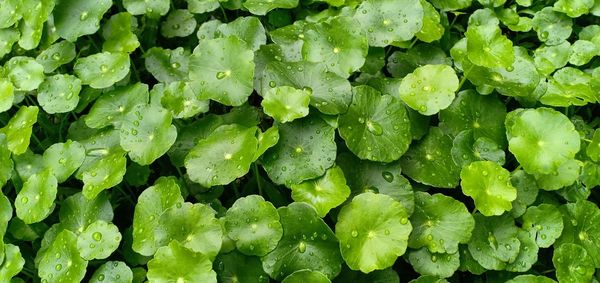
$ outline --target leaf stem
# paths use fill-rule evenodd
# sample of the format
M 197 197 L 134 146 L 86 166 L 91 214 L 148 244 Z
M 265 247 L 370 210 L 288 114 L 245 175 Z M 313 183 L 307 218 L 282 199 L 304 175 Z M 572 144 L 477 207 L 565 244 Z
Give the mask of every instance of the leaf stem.
M 470 73 L 474 66 L 474 65 L 475 64 L 471 65 L 467 71 L 463 73 L 463 76 L 459 84 L 458 89 L 459 90 L 460 90 L 466 81 L 467 77 L 468 74 Z
M 253 167 L 253 174 L 256 180 L 259 196 L 260 194 L 262 197 L 262 184 L 259 173 L 258 168 L 258 166 L 256 162 L 254 162 Z
M 225 20 L 225 22 L 229 22 L 227 15 L 226 16 L 226 12 L 223 7 L 223 6 L 220 5 L 220 9 Z
M 586 142 L 590 143 L 594 142 L 591 140 L 586 138 L 582 138 L 582 140 L 586 141 Z

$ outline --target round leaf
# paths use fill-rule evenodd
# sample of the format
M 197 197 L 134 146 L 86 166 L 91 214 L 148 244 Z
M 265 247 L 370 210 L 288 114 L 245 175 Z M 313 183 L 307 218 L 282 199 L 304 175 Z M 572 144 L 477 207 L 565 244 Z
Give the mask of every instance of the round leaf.
M 209 258 L 204 254 L 192 251 L 184 247 L 176 241 L 172 241 L 169 245 L 158 249 L 153 259 L 148 262 L 148 268 L 147 277 L 150 282 L 196 282 L 217 283 L 216 274 L 212 269 L 212 264 Z
M 459 82 L 455 72 L 452 68 L 446 65 L 426 65 L 417 68 L 410 74 L 403 78 L 400 88 L 400 97 L 408 106 L 422 114 L 430 116 L 437 113 L 441 110 L 447 108 L 451 104 L 455 97 L 455 93 L 458 89 Z
M 188 74 L 188 69 L 190 53 L 181 47 L 173 50 L 160 48 L 161 47 L 153 47 L 145 52 L 145 67 L 158 81 L 168 83 L 186 79 Z
M 408 240 L 412 227 L 408 220 L 408 216 L 401 204 L 387 195 L 370 193 L 364 193 L 357 196 L 340 211 L 336 225 L 336 234 L 340 242 L 340 249 L 345 262 L 352 269 L 368 273 L 374 270 L 380 270 L 392 266 L 396 259 L 406 251 Z
M 556 269 L 556 277 L 561 282 L 592 282 L 592 278 L 594 274 L 595 268 L 594 262 L 585 249 L 577 244 L 566 243 L 559 246 L 555 250 L 552 259 L 553 264 Z
M 148 86 L 140 83 L 130 85 L 116 88 L 103 94 L 97 99 L 84 119 L 86 126 L 99 129 L 112 124 L 118 129 L 129 113 L 140 104 L 148 104 Z
M 84 197 L 80 192 L 62 200 L 59 215 L 60 222 L 62 227 L 78 234 L 82 233 L 87 226 L 99 220 L 106 222 L 112 221 L 114 214 L 112 207 L 107 194 L 100 194 L 95 198 L 91 200 Z
M 593 203 L 585 200 L 574 203 L 569 203 L 562 206 L 561 211 L 563 215 L 563 221 L 564 227 L 563 232 L 554 245 L 555 246 L 559 246 L 565 243 L 572 243 L 577 244 L 585 248 L 587 252 L 594 262 L 595 267 L 600 267 L 600 250 L 596 247 L 600 247 L 600 226 L 594 224 L 600 222 L 600 209 Z
M 520 247 L 520 242 L 517 237 L 519 229 L 515 226 L 514 219 L 510 216 L 504 213 L 502 216 L 486 217 L 478 213 L 474 215 L 475 221 L 475 227 L 472 234 L 473 235 L 468 245 L 468 249 L 473 258 L 482 266 L 486 269 L 491 270 L 503 270 L 509 262 L 513 262 L 518 255 Z
M 58 34 L 63 38 L 69 41 L 74 42 L 81 36 L 95 33 L 99 28 L 99 24 L 104 14 L 109 10 L 112 5 L 112 0 L 62 0 L 57 2 L 57 4 L 53 12 L 55 26 Z
M 62 230 L 54 239 L 48 248 L 43 254 L 38 266 L 38 274 L 41 279 L 50 282 L 79 282 L 84 278 L 88 262 L 81 258 L 77 249 L 77 237 L 73 232 L 66 230 Z
M 13 154 L 20 155 L 26 152 L 29 146 L 30 139 L 32 132 L 33 125 L 37 122 L 37 118 L 39 110 L 38 106 L 22 106 L 11 118 L 6 127 L 0 129 L 0 133 L 5 135 L 7 147 Z
M 43 161 L 45 166 L 51 169 L 58 182 L 61 183 L 67 180 L 83 163 L 86 155 L 85 149 L 79 142 L 68 140 L 64 143 L 58 143 L 51 146 L 43 153 Z
M 227 212 L 224 218 L 224 227 L 229 237 L 235 241 L 238 250 L 247 255 L 254 255 L 261 256 L 265 255 L 274 249 L 282 236 L 283 231 L 276 208 L 271 203 L 264 200 L 261 196 L 253 195 L 237 199 L 233 205 Z
M 301 283 L 305 282 L 322 283 L 330 283 L 331 281 L 323 274 L 321 272 L 308 270 L 299 270 L 295 272 L 286 277 L 282 282 L 283 283 Z
M 81 89 L 81 82 L 76 76 L 59 74 L 47 78 L 40 86 L 39 85 L 37 98 L 40 105 L 48 114 L 63 113 L 71 111 L 75 109 L 79 101 L 79 93 Z
M 98 268 L 91 277 L 89 283 L 113 282 L 116 283 L 127 283 L 132 282 L 133 278 L 133 273 L 131 269 L 124 263 L 119 261 L 107 261 Z
M 3 253 L 4 260 L 0 266 L 0 279 L 4 282 L 12 282 L 11 279 L 20 273 L 25 263 L 25 260 L 22 255 L 19 247 L 11 244 L 6 244 L 3 248 L 4 252 Z
M 481 25 L 472 22 L 473 16 L 477 15 L 477 11 L 469 18 L 469 23 L 466 34 L 467 42 L 468 59 L 474 64 L 480 66 L 489 68 L 502 67 L 507 68 L 511 67 L 515 59 L 512 41 L 502 34 L 502 31 L 498 25 L 493 23 L 487 22 Z
M 460 202 L 450 197 L 440 194 L 430 195 L 424 192 L 415 192 L 415 210 L 410 219 L 413 226 L 413 230 L 410 236 L 408 243 L 409 247 L 417 249 L 425 246 L 431 253 L 444 253 L 453 254 L 457 253 L 459 243 L 467 243 L 471 237 L 471 233 L 475 224 L 473 218 L 465 206 Z
M 177 9 L 171 11 L 161 25 L 161 34 L 167 38 L 180 37 L 185 37 L 192 34 L 196 27 L 197 23 L 190 11 L 183 9 Z
M 118 247 L 122 237 L 118 229 L 114 224 L 99 220 L 92 223 L 88 226 L 85 229 L 82 233 L 78 235 L 77 242 L 77 247 L 81 257 L 87 260 L 98 259 L 104 259 L 110 256 Z
M 7 71 L 7 76 L 13 84 L 16 90 L 25 91 L 31 91 L 37 88 L 44 80 L 44 67 L 38 63 L 34 58 L 19 56 L 15 56 L 10 58 L 5 64 Z
M 324 217 L 331 209 L 336 207 L 343 203 L 347 199 L 350 194 L 350 188 L 346 185 L 346 181 L 342 168 L 335 166 L 327 170 L 324 175 L 316 179 L 305 181 L 299 184 L 295 184 L 291 185 L 292 193 L 292 200 L 299 202 L 305 202 L 311 204 L 317 211 L 319 217 Z
M 133 15 L 140 15 L 147 14 L 151 18 L 157 18 L 164 15 L 169 11 L 170 5 L 170 0 L 123 0 L 123 5 L 126 10 Z
M 535 13 L 532 23 L 533 24 L 533 28 L 537 33 L 538 39 L 548 45 L 557 45 L 568 39 L 572 32 L 572 20 L 567 16 L 561 13 L 557 12 L 551 7 L 546 7 Z
M 459 253 L 450 254 L 440 253 L 431 253 L 427 248 L 420 248 L 422 249 L 410 251 L 408 254 L 408 260 L 415 270 L 417 272 L 422 275 L 428 275 L 443 278 L 451 277 L 458 268 L 460 264 L 460 257 Z
M 46 48 L 36 57 L 36 61 L 44 67 L 44 73 L 50 73 L 54 71 L 59 67 L 63 65 L 72 61 L 76 56 L 76 51 L 75 44 L 66 40 L 62 40 Z
M 309 112 L 310 92 L 305 90 L 296 89 L 292 87 L 285 86 L 281 87 L 270 88 L 263 96 L 261 104 L 265 113 L 266 114 L 272 117 L 277 121 L 283 123 L 290 122 L 296 119 L 307 116 Z
M 225 254 L 221 253 L 215 260 L 214 266 L 216 266 L 216 271 L 218 276 L 219 282 L 228 283 L 244 282 L 253 283 L 269 283 L 269 276 L 263 271 L 261 260 L 257 257 L 251 256 L 247 256 L 236 251 L 233 251 Z
M 405 107 L 402 103 L 393 97 L 388 95 L 382 95 L 371 87 L 364 86 L 360 86 L 353 89 L 353 99 L 347 113 L 341 115 L 339 121 L 339 132 L 341 137 L 345 140 L 346 144 L 351 151 L 360 158 L 374 161 L 385 162 L 389 162 L 397 160 L 406 152 L 412 140 L 410 132 L 410 124 Z
M 277 184 L 284 184 L 289 185 L 318 177 L 323 175 L 327 169 L 334 165 L 337 147 L 334 141 L 335 130 L 315 114 L 307 117 L 290 123 L 283 124 L 279 126 L 279 132 L 280 136 L 279 141 L 275 146 L 265 152 L 262 158 L 264 168 L 273 182 Z
M 518 238 L 520 242 L 520 247 L 519 252 L 515 260 L 507 265 L 506 268 L 507 271 L 516 272 L 525 272 L 531 269 L 534 264 L 538 261 L 538 246 L 535 241 L 531 234 L 524 230 L 518 230 Z
M 128 54 L 124 53 L 118 53 L 104 52 L 77 59 L 73 68 L 74 72 L 81 80 L 82 84 L 89 85 L 93 88 L 106 88 L 111 86 L 124 78 L 129 73 L 130 61 Z
M 261 0 L 246 0 L 242 5 L 249 10 L 252 14 L 259 15 L 264 15 L 268 12 L 274 9 L 280 8 L 284 9 L 288 9 L 295 8 L 298 4 L 298 0 L 273 0 L 265 2 Z
M 510 181 L 510 173 L 505 169 L 496 163 L 489 161 L 476 161 L 463 168 L 461 172 L 461 186 L 464 194 L 474 199 L 476 208 L 484 215 L 487 216 L 500 215 L 512 209 L 512 202 L 517 198 L 517 190 L 512 185 Z
M 57 190 L 57 180 L 49 168 L 29 177 L 16 197 L 15 204 L 16 213 L 18 217 L 28 224 L 39 222 L 45 219 L 53 210 L 55 205 L 54 202 L 56 198 Z
M 285 207 L 278 208 L 278 210 L 283 228 L 283 236 L 274 250 L 262 258 L 263 264 L 263 268 L 270 276 L 276 280 L 281 280 L 290 274 L 298 270 L 308 269 L 320 272 L 324 274 L 329 278 L 333 278 L 340 272 L 341 268 L 342 259 L 340 255 L 338 242 L 334 234 L 324 221 L 318 217 L 316 212 L 310 205 L 302 203 L 293 203 Z

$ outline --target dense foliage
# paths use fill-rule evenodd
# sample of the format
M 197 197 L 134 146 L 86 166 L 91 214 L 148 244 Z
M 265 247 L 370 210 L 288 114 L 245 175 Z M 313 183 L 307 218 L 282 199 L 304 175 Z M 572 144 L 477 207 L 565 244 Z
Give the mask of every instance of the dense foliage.
M 600 0 L 53 0 L 0 0 L 0 282 L 287 282 L 598 282 L 600 275 L 600 194 L 593 189 L 600 184 L 600 41 Z

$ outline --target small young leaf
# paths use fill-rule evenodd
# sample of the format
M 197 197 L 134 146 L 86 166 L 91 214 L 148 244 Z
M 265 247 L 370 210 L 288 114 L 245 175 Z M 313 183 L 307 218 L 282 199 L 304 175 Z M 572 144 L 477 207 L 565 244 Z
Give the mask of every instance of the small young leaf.
M 414 72 L 404 77 L 400 86 L 400 97 L 407 105 L 421 114 L 430 116 L 437 113 L 441 110 L 445 109 L 451 104 L 455 97 L 455 93 L 458 89 L 459 82 L 455 72 L 450 66 L 444 65 L 425 65 L 414 70 Z
M 319 217 L 324 217 L 331 209 L 336 207 L 343 203 L 347 199 L 350 194 L 350 189 L 346 184 L 346 180 L 340 167 L 335 166 L 328 169 L 323 176 L 316 179 L 305 181 L 299 184 L 295 184 L 291 185 L 292 193 L 292 200 L 299 202 L 305 202 L 311 204 L 317 211 Z
M 487 216 L 500 215 L 512 209 L 512 202 L 517 198 L 517 191 L 512 185 L 510 181 L 510 173 L 505 169 L 496 163 L 489 161 L 475 161 L 462 169 L 461 174 L 461 186 L 464 194 L 473 198 L 476 207 L 483 215 Z

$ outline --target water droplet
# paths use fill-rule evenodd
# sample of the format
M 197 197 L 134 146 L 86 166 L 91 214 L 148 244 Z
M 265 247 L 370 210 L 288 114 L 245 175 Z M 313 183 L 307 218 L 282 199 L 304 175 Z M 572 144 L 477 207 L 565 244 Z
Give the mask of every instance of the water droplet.
M 108 70 L 108 66 L 104 64 L 103 63 L 100 67 L 101 72 L 106 73 Z
M 406 217 L 402 217 L 404 218 L 401 218 L 400 222 L 403 226 L 404 225 L 408 223 L 408 219 Z
M 387 171 L 383 171 L 385 172 L 382 172 L 382 176 L 387 182 L 392 183 L 394 179 L 394 177 L 392 173 Z
M 276 82 L 274 81 L 270 81 L 269 84 L 270 87 L 272 88 L 276 87 Z
M 65 164 L 66 163 L 66 159 L 64 158 L 60 158 L 59 160 L 59 164 Z
M 358 121 L 360 124 L 364 124 L 365 120 L 364 118 L 360 117 L 359 116 Z
M 437 260 L 437 256 L 433 255 L 431 257 L 431 261 L 434 262 L 438 261 Z
M 300 253 L 304 253 L 306 250 L 306 245 L 302 240 L 298 245 L 298 250 Z
M 378 123 L 374 121 L 368 121 L 366 125 L 369 132 L 376 136 L 380 136 L 383 134 L 383 130 L 382 126 Z
M 55 264 L 55 270 L 58 271 L 62 270 L 62 265 L 61 264 L 57 264 L 56 266 Z
M 99 281 L 103 281 L 105 278 L 106 277 L 102 274 L 100 274 L 97 279 Z
M 92 238 L 96 241 L 98 241 L 102 240 L 102 234 L 99 232 L 95 232 L 92 234 Z
M 87 19 L 88 17 L 88 12 L 84 11 L 80 14 L 80 20 L 83 21 Z
M 389 235 L 390 233 L 389 229 L 385 229 L 384 232 L 385 235 Z
M 52 55 L 52 59 L 54 60 L 58 60 L 57 61 L 61 59 L 61 57 L 59 53 L 57 52 L 56 52 Z
M 356 230 L 352 230 L 351 232 L 351 236 L 355 238 L 358 237 L 358 231 Z
M 175 69 L 181 68 L 180 67 L 181 65 L 179 64 L 181 63 L 175 62 L 171 64 L 171 67 Z
M 180 25 L 179 24 L 176 24 L 172 25 L 172 27 L 174 30 L 178 30 L 180 27 Z
M 28 203 L 29 199 L 26 197 L 22 197 L 21 199 L 21 203 L 24 204 Z

